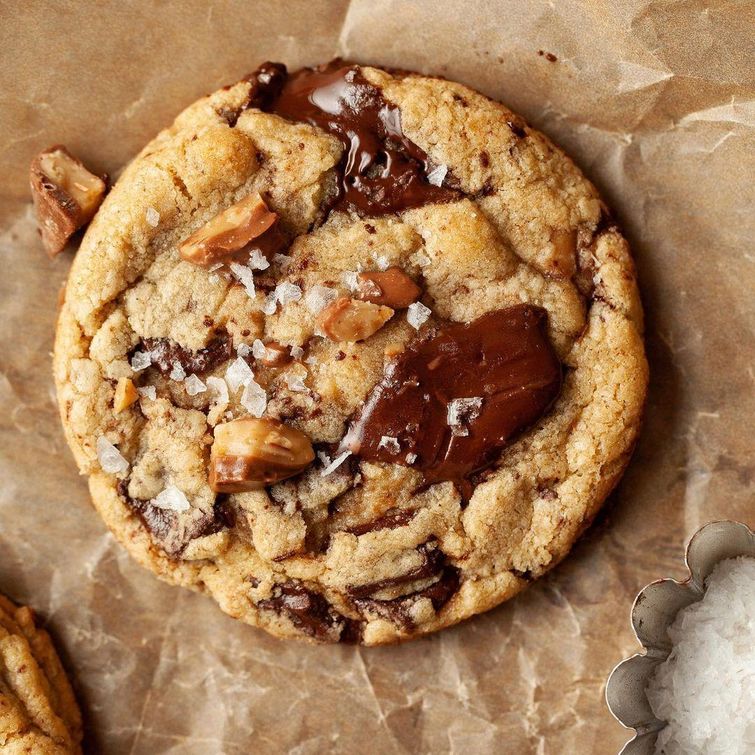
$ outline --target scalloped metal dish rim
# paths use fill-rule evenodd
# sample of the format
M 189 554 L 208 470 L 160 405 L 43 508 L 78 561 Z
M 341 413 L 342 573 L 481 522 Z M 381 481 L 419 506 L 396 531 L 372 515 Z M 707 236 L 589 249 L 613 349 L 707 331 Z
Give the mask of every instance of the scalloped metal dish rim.
M 745 523 L 729 520 L 718 520 L 707 523 L 695 532 L 688 542 L 685 552 L 685 563 L 690 575 L 684 580 L 660 579 L 648 584 L 639 592 L 632 605 L 631 624 L 635 635 L 643 650 L 619 662 L 609 675 L 605 690 L 605 700 L 611 714 L 627 729 L 634 729 L 636 735 L 624 745 L 619 755 L 653 755 L 657 734 L 666 724 L 655 717 L 645 694 L 645 687 L 650 676 L 658 665 L 669 656 L 671 645 L 665 633 L 680 609 L 700 600 L 704 594 L 704 581 L 718 562 L 738 556 L 755 556 L 755 534 Z

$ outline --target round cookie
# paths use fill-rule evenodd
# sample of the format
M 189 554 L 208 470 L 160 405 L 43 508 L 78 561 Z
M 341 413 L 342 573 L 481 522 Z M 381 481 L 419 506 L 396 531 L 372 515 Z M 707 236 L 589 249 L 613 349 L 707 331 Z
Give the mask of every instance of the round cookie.
M 81 715 L 67 677 L 48 634 L 36 626 L 33 611 L 26 607 L 18 607 L 0 594 L 0 750 L 4 753 L 34 753 L 38 755 L 73 755 L 81 753 L 82 729 Z
M 506 601 L 561 560 L 613 488 L 627 464 L 638 433 L 647 383 L 640 305 L 629 248 L 594 189 L 565 155 L 508 109 L 461 85 L 441 79 L 336 63 L 290 75 L 275 63 L 189 107 L 129 164 L 90 225 L 71 269 L 57 331 L 54 364 L 59 405 L 67 438 L 104 521 L 135 557 L 165 580 L 210 593 L 225 612 L 278 635 L 378 645 L 435 631 Z

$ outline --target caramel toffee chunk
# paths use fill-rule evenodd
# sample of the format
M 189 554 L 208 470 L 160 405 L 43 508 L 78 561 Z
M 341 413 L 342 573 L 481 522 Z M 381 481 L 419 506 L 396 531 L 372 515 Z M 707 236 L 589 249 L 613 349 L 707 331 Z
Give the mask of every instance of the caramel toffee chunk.
M 246 417 L 216 426 L 210 464 L 210 485 L 215 492 L 232 493 L 259 489 L 299 473 L 314 460 L 314 452 L 309 438 L 303 433 L 276 420 Z
M 388 366 L 385 376 L 368 398 L 359 418 L 351 428 L 344 442 L 346 448 L 366 459 L 405 464 L 407 453 L 416 457 L 413 465 L 421 469 L 427 482 L 454 481 L 468 496 L 470 489 L 467 477 L 491 463 L 496 452 L 518 433 L 540 418 L 555 401 L 561 387 L 561 367 L 546 334 L 547 313 L 543 310 L 523 305 L 486 314 L 469 324 L 447 323 L 428 333 L 421 334 Z M 381 442 L 385 437 L 396 438 L 395 445 Z
M 30 181 L 35 213 L 44 246 L 51 256 L 62 252 L 68 240 L 76 231 L 90 221 L 101 203 L 106 191 L 106 185 L 103 179 L 93 174 L 61 144 L 46 149 L 35 157 L 31 165 Z
M 327 306 L 321 313 L 318 319 L 318 323 L 322 333 L 332 341 L 355 342 L 367 339 L 379 330 L 395 314 L 391 308 L 346 297 L 340 297 Z
M 361 299 L 376 304 L 398 309 L 405 309 L 421 296 L 421 288 L 403 271 L 397 267 L 391 267 L 384 271 L 364 272 L 358 274 L 357 296 Z
M 640 305 L 629 248 L 594 188 L 566 155 L 507 108 L 458 83 L 418 74 L 335 61 L 289 73 L 284 64 L 266 62 L 245 78 L 202 99 L 187 109 L 124 169 L 74 257 L 58 322 L 54 360 L 57 397 L 66 436 L 101 517 L 126 548 L 160 577 L 205 592 L 234 617 L 281 637 L 375 645 L 410 639 L 453 625 L 512 597 L 560 561 L 618 481 L 637 436 L 647 384 Z M 50 179 L 36 161 L 41 200 L 57 249 L 84 215 L 87 181 L 68 181 L 78 163 Z
M 277 220 L 277 215 L 269 210 L 260 194 L 252 194 L 234 204 L 213 218 L 186 239 L 180 246 L 180 254 L 183 259 L 203 267 L 207 267 L 223 261 L 246 247 L 250 242 L 266 233 Z

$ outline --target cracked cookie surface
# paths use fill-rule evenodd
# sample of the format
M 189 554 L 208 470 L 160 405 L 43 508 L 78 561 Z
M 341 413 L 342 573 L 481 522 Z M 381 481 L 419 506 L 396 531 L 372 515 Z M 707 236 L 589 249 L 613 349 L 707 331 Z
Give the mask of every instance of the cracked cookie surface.
M 564 154 L 505 107 L 455 82 L 373 68 L 349 68 L 362 94 L 349 107 L 371 107 L 382 119 L 378 159 L 353 176 L 348 133 L 314 115 L 297 123 L 262 85 L 287 74 L 262 67 L 257 73 L 190 106 L 128 166 L 92 222 L 73 263 L 58 324 L 54 362 L 58 399 L 66 435 L 100 515 L 136 558 L 167 581 L 208 592 L 229 614 L 281 636 L 380 644 L 432 632 L 499 604 L 557 563 L 594 516 L 628 463 L 639 428 L 647 381 L 640 305 L 629 248 L 594 189 Z M 544 314 L 545 337 L 561 365 L 562 379 L 536 414 L 469 469 L 463 484 L 445 477 L 427 484 L 421 461 L 402 437 L 381 436 L 370 459 L 343 441 L 371 396 L 407 352 L 451 323 L 468 323 L 525 305 Z M 209 483 L 215 429 L 238 419 L 262 415 L 308 436 L 317 457 L 301 472 L 254 489 L 217 493 Z M 241 260 L 201 266 L 181 258 L 181 245 L 223 212 L 256 193 L 277 217 L 274 246 L 252 241 Z M 476 415 L 487 410 L 481 396 L 463 394 L 456 427 L 449 415 L 449 435 L 474 434 Z M 376 295 L 359 275 L 389 272 L 402 288 L 392 301 Z M 389 195 L 396 185 L 414 198 Z
M 67 677 L 48 634 L 36 626 L 34 614 L 30 608 L 17 606 L 0 594 L 0 750 L 4 753 L 33 753 L 37 755 L 75 755 L 81 753 L 82 729 L 80 712 Z

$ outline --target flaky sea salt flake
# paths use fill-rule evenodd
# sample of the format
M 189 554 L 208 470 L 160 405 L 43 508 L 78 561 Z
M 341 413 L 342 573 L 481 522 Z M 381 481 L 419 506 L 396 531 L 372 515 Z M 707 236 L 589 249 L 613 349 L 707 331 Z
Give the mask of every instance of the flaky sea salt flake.
M 265 345 L 261 339 L 255 339 L 253 343 L 251 348 L 251 352 L 254 358 L 258 360 L 266 358 L 266 349 Z
M 145 216 L 146 221 L 151 227 L 155 228 L 159 225 L 160 219 L 160 213 L 156 209 L 152 207 L 148 207 L 146 211 Z
M 252 270 L 264 270 L 270 267 L 270 263 L 264 254 L 259 249 L 255 248 L 251 252 L 248 265 Z
M 196 374 L 191 374 L 186 379 L 184 384 L 188 395 L 193 396 L 204 392 L 208 389 L 206 385 Z
M 304 298 L 304 302 L 309 311 L 313 314 L 317 314 L 323 310 L 330 302 L 337 298 L 338 294 L 337 290 L 317 284 L 308 290 Z
M 248 267 L 232 261 L 229 266 L 235 277 L 241 282 L 250 298 L 255 298 L 256 294 L 254 279 L 254 275 L 251 269 Z
M 344 271 L 341 275 L 341 280 L 346 287 L 351 291 L 355 291 L 358 287 L 359 283 L 358 274 L 356 271 Z
M 104 436 L 100 436 L 97 441 L 96 445 L 97 457 L 103 471 L 110 474 L 116 474 L 125 473 L 129 467 L 128 461 L 124 458 L 115 445 L 109 442 Z
M 300 287 L 294 284 L 287 282 L 282 282 L 277 285 L 275 291 L 276 298 L 283 308 L 285 306 L 289 303 L 297 301 L 302 298 L 302 291 Z
M 140 351 L 136 351 L 133 355 L 130 363 L 133 370 L 138 371 L 144 370 L 152 364 L 152 358 L 150 352 Z
M 470 397 L 468 398 L 460 398 L 451 400 L 447 407 L 447 423 L 452 431 L 452 435 L 459 437 L 464 437 L 469 435 L 468 424 L 478 417 L 480 413 L 483 401 L 483 397 Z
M 337 469 L 347 458 L 352 453 L 349 451 L 345 451 L 340 454 L 321 470 L 321 476 L 325 477 L 329 475 Z
M 170 510 L 180 513 L 190 510 L 190 504 L 185 494 L 177 487 L 171 483 L 150 502 L 155 506 L 164 510 Z
M 206 383 L 208 388 L 213 394 L 215 398 L 214 404 L 221 407 L 226 406 L 229 402 L 229 394 L 227 382 L 221 378 L 211 376 L 206 379 Z
M 439 165 L 427 174 L 428 183 L 438 187 L 442 186 L 444 180 L 448 171 L 447 165 Z
M 396 437 L 388 436 L 382 436 L 380 440 L 378 445 L 378 449 L 384 448 L 391 453 L 396 454 L 400 452 L 400 443 Z
M 275 290 L 268 293 L 262 306 L 262 312 L 266 315 L 272 315 L 276 313 L 277 307 L 277 295 Z
M 237 355 L 243 358 L 247 357 L 254 352 L 251 347 L 247 344 L 243 343 L 239 343 L 236 349 Z
M 294 392 L 308 392 L 309 390 L 301 376 L 297 374 L 289 372 L 284 377 L 286 383 L 289 389 Z
M 241 405 L 251 414 L 255 417 L 260 418 L 264 413 L 267 406 L 267 396 L 265 390 L 254 380 L 250 380 L 245 386 L 240 401 Z
M 291 346 L 290 353 L 293 359 L 298 360 L 302 358 L 305 352 L 303 348 L 299 346 Z
M 186 378 L 186 374 L 185 370 L 183 366 L 180 362 L 174 362 L 169 376 L 173 380 L 178 381 L 182 381 Z
M 427 307 L 420 302 L 414 302 L 407 308 L 407 322 L 414 328 L 418 330 L 427 320 L 431 314 L 431 309 Z
M 137 387 L 139 395 L 150 400 L 156 400 L 156 387 L 152 385 Z
M 231 364 L 226 371 L 225 378 L 231 393 L 236 393 L 240 386 L 245 385 L 254 378 L 253 372 L 245 360 L 241 357 L 237 357 Z

